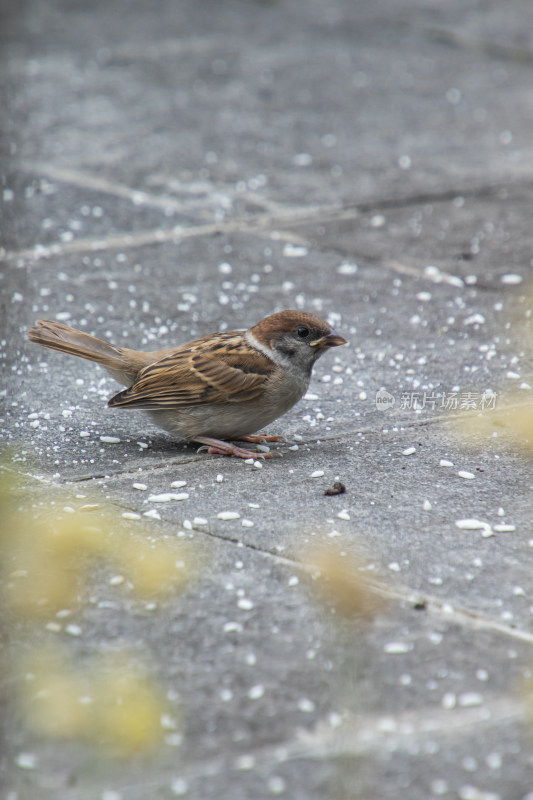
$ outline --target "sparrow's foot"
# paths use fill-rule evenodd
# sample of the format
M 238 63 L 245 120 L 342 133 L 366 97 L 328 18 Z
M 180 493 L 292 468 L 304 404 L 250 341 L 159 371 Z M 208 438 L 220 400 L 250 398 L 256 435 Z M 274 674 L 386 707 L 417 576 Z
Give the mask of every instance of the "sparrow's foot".
M 216 454 L 233 456 L 245 459 L 271 458 L 276 454 L 272 453 L 262 453 L 239 447 L 229 442 L 209 437 L 198 437 L 194 440 L 204 445 L 199 448 L 197 452 L 206 451 L 210 454 Z
M 260 434 L 241 437 L 236 441 L 239 441 L 258 444 L 262 444 L 270 442 L 275 442 L 284 441 L 285 437 L 281 436 L 262 434 Z

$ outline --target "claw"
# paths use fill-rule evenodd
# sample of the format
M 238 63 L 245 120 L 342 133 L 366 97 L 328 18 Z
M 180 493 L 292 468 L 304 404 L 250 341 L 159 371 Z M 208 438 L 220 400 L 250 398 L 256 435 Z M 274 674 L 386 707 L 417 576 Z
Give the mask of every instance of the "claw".
M 274 442 L 285 441 L 285 437 L 274 435 L 259 434 L 255 435 L 251 435 L 239 438 L 237 441 L 240 441 L 258 444 L 264 444 L 270 442 Z
M 233 456 L 245 459 L 253 458 L 255 460 L 260 459 L 271 458 L 278 453 L 262 453 L 239 447 L 229 442 L 209 437 L 198 437 L 196 441 L 204 444 L 196 451 L 198 452 L 205 451 L 209 454 L 216 454 Z

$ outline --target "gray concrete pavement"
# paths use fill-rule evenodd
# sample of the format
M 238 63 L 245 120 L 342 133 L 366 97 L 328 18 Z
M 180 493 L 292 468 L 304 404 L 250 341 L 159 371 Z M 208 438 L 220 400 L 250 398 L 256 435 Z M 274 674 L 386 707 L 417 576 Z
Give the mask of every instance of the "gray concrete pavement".
M 25 725 L 14 699 L 17 667 L 5 670 L 2 687 L 3 733 L 0 773 L 5 800 L 141 800 L 182 796 L 196 800 L 395 799 L 532 800 L 533 760 L 526 688 L 533 658 L 531 455 L 515 446 L 504 425 L 469 448 L 453 420 L 471 403 L 527 404 L 531 393 L 532 143 L 533 16 L 530 3 L 416 2 L 273 2 L 41 3 L 6 4 L 0 54 L 2 105 L 0 213 L 4 382 L 2 400 L 6 474 L 19 473 L 25 509 L 96 504 L 116 515 L 124 529 L 156 544 L 188 541 L 202 567 L 184 592 L 149 603 L 133 595 L 106 563 L 95 566 L 77 611 L 28 623 L 7 610 L 4 621 L 6 664 L 36 643 L 63 647 L 81 665 L 119 645 L 144 663 L 166 698 L 165 738 L 155 754 L 112 761 L 76 737 L 44 738 Z M 248 326 L 274 310 L 293 306 L 329 316 L 350 343 L 320 360 L 308 395 L 270 431 L 287 435 L 279 458 L 258 466 L 203 454 L 151 427 L 141 414 L 106 409 L 117 385 L 93 365 L 37 348 L 26 341 L 26 328 L 38 317 L 57 318 L 119 344 L 148 349 L 179 343 L 213 330 Z M 343 620 L 315 599 L 305 553 L 316 543 L 341 550 L 377 587 L 385 602 L 373 621 Z M 183 479 L 187 498 L 161 503 L 150 499 Z M 326 497 L 323 491 L 338 478 L 347 486 L 344 495 Z M 378 389 L 395 398 L 385 411 L 375 406 Z M 470 530 L 455 523 L 466 519 L 481 523 Z

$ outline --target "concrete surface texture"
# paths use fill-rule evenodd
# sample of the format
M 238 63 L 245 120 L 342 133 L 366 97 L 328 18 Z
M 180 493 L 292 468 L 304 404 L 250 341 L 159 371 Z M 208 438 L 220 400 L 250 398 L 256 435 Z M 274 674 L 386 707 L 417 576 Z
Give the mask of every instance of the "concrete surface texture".
M 2 4 L 0 89 L 2 93 L 1 178 L 4 475 L 18 474 L 21 514 L 92 505 L 117 516 L 126 533 L 157 546 L 187 542 L 201 565 L 185 591 L 147 602 L 105 562 L 93 567 L 77 606 L 31 621 L 4 610 L 1 775 L 4 800 L 142 800 L 180 796 L 198 800 L 262 800 L 274 796 L 300 800 L 428 800 L 533 800 L 533 762 L 528 681 L 533 663 L 533 545 L 531 456 L 517 447 L 504 424 L 469 447 L 454 420 L 490 407 L 527 407 L 531 391 L 530 278 L 533 260 L 533 8 L 529 0 L 489 1 L 209 0 L 92 2 L 27 0 Z M 206 455 L 150 426 L 142 415 L 105 408 L 117 385 L 95 366 L 29 345 L 25 330 L 37 318 L 58 319 L 121 344 L 146 349 L 174 345 L 215 330 L 245 327 L 282 308 L 303 308 L 329 318 L 350 343 L 319 360 L 308 395 L 267 432 L 285 434 L 278 458 L 262 464 Z M 145 664 L 164 697 L 163 736 L 155 751 L 114 760 L 67 727 L 58 738 L 34 730 L 15 700 L 19 682 L 32 684 L 32 672 L 12 665 L 36 643 L 64 653 L 80 667 L 120 647 Z M 342 618 L 333 600 L 316 599 L 317 573 L 305 560 L 313 543 L 339 555 L 356 583 L 370 578 L 383 602 L 372 619 Z M 323 494 L 337 479 L 347 487 L 338 497 Z M 3 582 L 12 580 L 9 557 Z

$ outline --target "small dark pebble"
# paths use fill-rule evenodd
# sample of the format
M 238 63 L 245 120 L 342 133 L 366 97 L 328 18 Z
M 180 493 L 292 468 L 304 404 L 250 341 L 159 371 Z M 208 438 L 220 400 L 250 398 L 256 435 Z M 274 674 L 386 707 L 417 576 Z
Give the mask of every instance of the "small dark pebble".
M 333 485 L 333 486 L 325 490 L 324 493 L 327 496 L 332 496 L 346 493 L 346 488 L 344 484 L 336 480 Z

